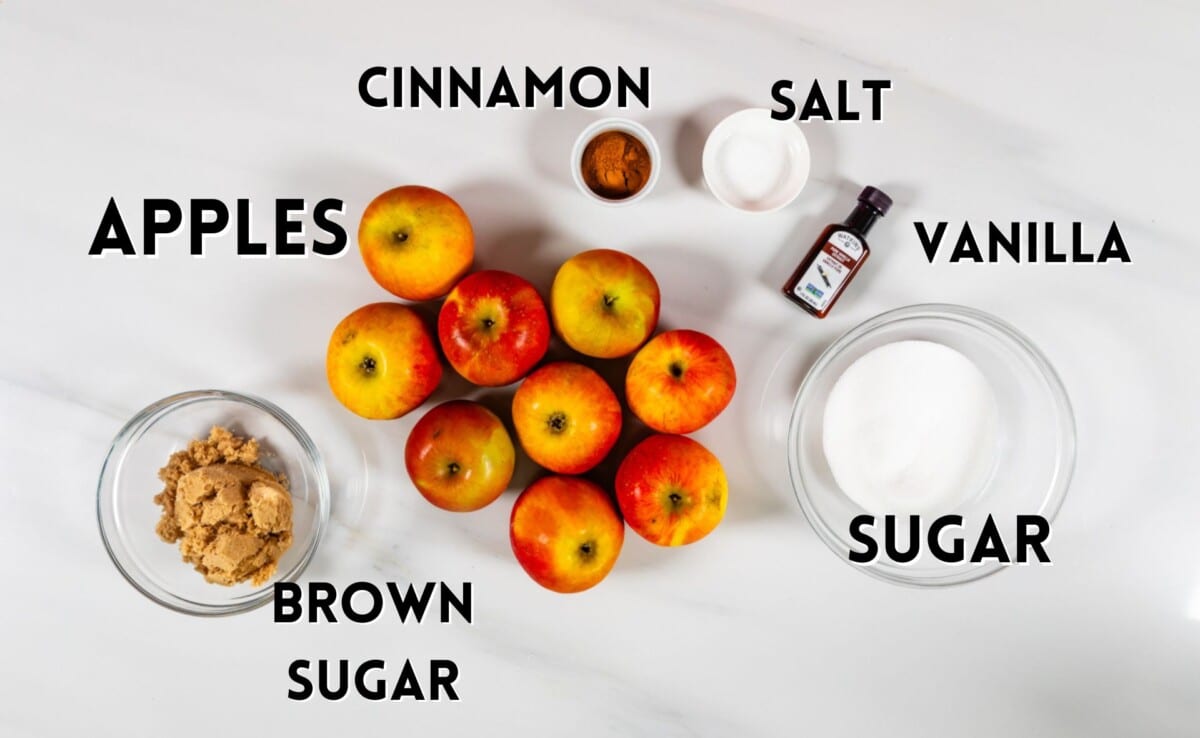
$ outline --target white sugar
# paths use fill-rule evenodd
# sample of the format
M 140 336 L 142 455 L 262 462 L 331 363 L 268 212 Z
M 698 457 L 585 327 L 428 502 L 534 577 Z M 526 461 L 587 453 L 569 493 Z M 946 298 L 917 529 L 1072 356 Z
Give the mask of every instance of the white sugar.
M 963 354 L 939 343 L 907 339 L 882 346 L 860 357 L 843 372 L 828 397 L 823 423 L 823 449 L 837 484 L 850 499 L 872 514 L 947 513 L 979 491 L 987 480 L 995 463 L 998 438 L 998 411 L 993 390 L 980 369 Z

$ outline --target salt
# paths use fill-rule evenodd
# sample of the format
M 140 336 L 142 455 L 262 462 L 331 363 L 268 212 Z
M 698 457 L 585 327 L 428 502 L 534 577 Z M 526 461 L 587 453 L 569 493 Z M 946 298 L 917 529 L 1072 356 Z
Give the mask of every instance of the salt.
M 980 369 L 963 354 L 938 342 L 907 340 L 883 345 L 860 357 L 845 370 L 828 396 L 823 421 L 823 448 L 833 476 L 841 491 L 866 511 L 876 514 L 938 514 L 950 512 L 982 489 L 992 472 L 997 456 L 999 415 L 994 392 Z
M 780 186 L 786 176 L 789 163 L 786 143 L 775 137 L 758 136 L 745 134 L 728 140 L 719 152 L 719 161 L 732 193 L 743 202 L 752 203 L 765 199 Z

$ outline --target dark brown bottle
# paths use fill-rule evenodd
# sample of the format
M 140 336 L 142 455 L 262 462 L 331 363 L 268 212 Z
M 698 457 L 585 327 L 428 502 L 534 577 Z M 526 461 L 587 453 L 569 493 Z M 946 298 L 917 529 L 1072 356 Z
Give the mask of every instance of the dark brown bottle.
M 871 253 L 865 237 L 877 219 L 886 215 L 892 204 L 891 198 L 879 189 L 867 185 L 858 198 L 858 204 L 844 222 L 827 226 L 782 289 L 784 295 L 805 310 L 818 318 L 824 319 Z

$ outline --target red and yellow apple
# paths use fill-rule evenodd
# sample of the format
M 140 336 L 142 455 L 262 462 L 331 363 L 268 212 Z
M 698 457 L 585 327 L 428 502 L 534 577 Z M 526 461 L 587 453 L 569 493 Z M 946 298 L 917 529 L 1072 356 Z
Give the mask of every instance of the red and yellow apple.
M 598 358 L 616 358 L 632 353 L 650 337 L 657 326 L 660 304 L 659 287 L 652 274 L 640 261 L 623 252 L 607 249 L 599 249 L 580 253 L 565 262 L 557 272 L 551 290 L 551 313 L 556 331 L 571 348 L 585 355 Z
M 569 362 L 555 362 L 537 369 L 524 380 L 515 393 L 512 406 L 513 422 L 521 445 L 533 461 L 550 470 L 562 474 L 581 474 L 596 466 L 608 453 L 616 442 L 621 430 L 622 418 L 620 403 L 608 384 L 593 370 L 580 364 Z
M 586 590 L 601 581 L 613 567 L 623 543 L 624 526 L 610 497 L 596 484 L 580 478 L 557 476 L 547 476 L 536 481 L 521 493 L 513 507 L 510 520 L 510 540 L 513 551 L 522 568 L 540 585 L 556 592 L 571 593 Z
M 494 501 L 504 492 L 512 478 L 515 461 L 515 451 L 511 438 L 499 418 L 480 403 L 464 400 L 455 400 L 438 405 L 423 415 L 410 432 L 405 449 L 405 462 L 409 476 L 420 493 L 435 506 L 449 511 L 464 512 L 478 510 Z
M 709 335 L 691 330 L 671 330 L 656 336 L 637 353 L 627 371 L 625 392 L 630 410 L 649 427 L 659 432 L 675 434 L 690 433 L 706 425 L 724 410 L 733 397 L 736 385 L 736 376 L 733 362 L 723 347 Z
M 375 197 L 363 212 L 358 231 L 358 240 L 361 254 L 368 271 L 380 286 L 402 299 L 417 301 L 430 300 L 444 296 L 469 269 L 474 258 L 474 237 L 470 221 L 461 207 L 448 195 L 428 187 L 409 185 L 391 189 Z
M 677 546 L 695 542 L 710 533 L 722 520 L 727 505 L 728 489 L 726 477 L 718 459 L 701 444 L 685 436 L 655 434 L 644 440 L 632 449 L 619 466 L 615 483 L 617 500 L 626 521 L 633 530 L 650 542 L 664 546 Z
M 343 319 L 336 327 L 329 341 L 326 357 L 327 380 L 335 397 L 355 414 L 372 419 L 388 419 L 400 417 L 425 401 L 436 389 L 441 379 L 442 369 L 432 335 L 420 317 L 409 307 L 395 303 L 373 303 L 360 308 Z
M 467 276 L 454 287 L 441 308 L 438 321 L 438 334 L 444 354 L 455 370 L 471 383 L 484 386 L 508 385 L 526 375 L 546 353 L 550 336 L 549 318 L 544 304 L 536 289 L 526 280 L 509 272 L 485 270 Z

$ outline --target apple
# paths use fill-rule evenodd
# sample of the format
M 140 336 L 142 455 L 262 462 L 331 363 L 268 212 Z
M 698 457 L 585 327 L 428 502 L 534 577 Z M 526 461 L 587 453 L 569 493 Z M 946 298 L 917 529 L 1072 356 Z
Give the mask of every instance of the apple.
M 523 377 L 542 359 L 548 348 L 550 335 L 549 319 L 544 303 L 534 286 L 519 276 L 504 271 L 486 270 L 469 275 L 454 287 L 440 310 L 438 321 L 438 334 L 444 354 L 456 371 L 471 383 L 484 386 L 500 386 L 509 384 Z
M 624 526 L 610 497 L 596 484 L 581 478 L 558 476 L 547 476 L 536 481 L 521 493 L 513 507 L 510 519 L 510 541 L 515 556 L 522 567 L 537 583 L 555 592 L 570 593 L 586 590 L 601 581 L 613 567 L 623 543 Z
M 710 533 L 723 518 L 727 504 L 728 488 L 726 477 L 718 459 L 701 444 L 685 436 L 656 434 L 645 439 L 632 449 L 619 466 L 615 482 L 617 501 L 628 525 L 646 540 L 662 546 L 677 546 L 695 542 Z
M 630 410 L 649 427 L 659 432 L 675 434 L 690 433 L 706 425 L 722 412 L 732 399 L 736 385 L 736 375 L 732 359 L 718 342 L 706 334 L 691 330 L 671 330 L 656 336 L 637 353 L 627 370 L 625 392 Z
M 420 317 L 409 307 L 395 303 L 374 303 L 359 308 L 343 319 L 334 330 L 328 345 L 326 357 L 327 380 L 335 397 L 355 414 L 372 419 L 388 419 L 400 417 L 425 401 L 436 389 L 441 379 L 442 369 L 432 335 Z
M 511 481 L 515 462 L 515 450 L 511 439 L 501 420 L 483 405 L 467 400 L 455 400 L 438 405 L 421 417 L 410 432 L 405 449 L 405 462 L 409 476 L 420 493 L 435 506 L 449 511 L 464 512 L 481 509 L 498 498 Z
M 622 411 L 617 397 L 605 381 L 593 370 L 578 363 L 556 362 L 537 369 L 522 382 L 513 397 L 512 410 L 513 422 L 521 445 L 533 461 L 550 470 L 562 474 L 581 474 L 593 468 L 606 456 L 618 439 L 622 422 Z
M 630 354 L 649 338 L 657 326 L 660 304 L 660 292 L 655 278 L 641 262 L 626 253 L 608 249 L 599 249 L 580 253 L 565 262 L 558 271 L 552 285 L 550 300 L 552 317 L 556 331 L 570 347 L 587 356 L 598 358 L 616 358 Z
M 359 248 L 368 271 L 380 286 L 402 299 L 417 301 L 430 300 L 444 296 L 469 269 L 474 258 L 474 235 L 469 219 L 458 203 L 444 193 L 428 187 L 409 185 L 388 190 L 374 198 L 364 211 L 358 230 Z

